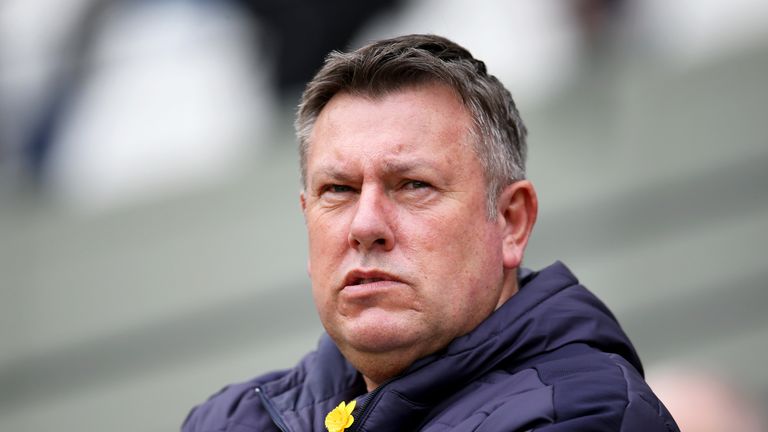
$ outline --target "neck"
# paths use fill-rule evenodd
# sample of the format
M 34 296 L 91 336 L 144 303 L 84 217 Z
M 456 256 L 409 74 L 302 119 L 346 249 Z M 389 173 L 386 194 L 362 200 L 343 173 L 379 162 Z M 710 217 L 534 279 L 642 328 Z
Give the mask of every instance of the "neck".
M 410 350 L 405 350 L 392 351 L 377 353 L 363 353 L 356 351 L 346 352 L 342 351 L 344 355 L 350 362 L 362 375 L 366 385 L 367 391 L 371 391 L 377 388 L 386 381 L 399 375 L 418 359 L 427 356 L 412 349 Z

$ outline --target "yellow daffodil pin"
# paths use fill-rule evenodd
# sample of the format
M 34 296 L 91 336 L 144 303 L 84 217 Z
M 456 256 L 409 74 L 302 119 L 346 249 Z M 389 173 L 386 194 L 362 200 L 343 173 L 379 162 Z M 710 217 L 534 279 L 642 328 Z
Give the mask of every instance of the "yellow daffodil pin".
M 356 405 L 356 401 L 354 400 L 347 404 L 342 401 L 337 407 L 327 414 L 325 421 L 325 425 L 329 432 L 342 432 L 353 424 L 355 418 L 351 415 Z

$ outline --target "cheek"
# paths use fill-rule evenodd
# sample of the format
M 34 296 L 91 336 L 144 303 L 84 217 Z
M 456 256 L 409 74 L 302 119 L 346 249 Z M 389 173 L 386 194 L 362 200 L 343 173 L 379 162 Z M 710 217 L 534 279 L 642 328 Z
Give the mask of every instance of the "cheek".
M 341 267 L 347 248 L 347 233 L 344 229 L 344 223 L 338 218 L 333 218 L 327 217 L 309 217 L 307 220 L 308 242 L 309 251 L 308 264 L 314 300 L 319 311 L 327 310 L 332 302 L 332 287 L 339 282 L 339 276 L 335 271 Z
M 412 270 L 418 273 L 433 302 L 441 303 L 450 301 L 461 294 L 473 273 L 468 267 L 476 267 L 472 263 L 478 254 L 473 243 L 473 234 L 464 223 L 460 223 L 454 219 L 440 218 L 411 220 L 407 223 L 401 223 L 402 230 L 399 237 L 401 247 L 405 256 L 410 261 Z M 458 286 L 463 284 L 464 288 Z
M 452 218 L 438 218 L 425 222 L 414 224 L 415 237 L 419 238 L 419 250 L 435 255 L 434 259 L 449 265 L 459 265 L 456 270 L 460 269 L 467 260 L 480 259 L 488 254 L 490 250 L 495 248 L 494 241 L 498 242 L 498 236 L 493 235 L 492 228 L 483 218 L 479 222 L 477 218 L 456 217 Z
M 312 293 L 316 308 L 319 314 L 324 322 L 324 317 L 330 312 L 329 307 L 329 298 L 330 294 L 329 290 L 320 289 L 318 283 L 312 283 Z
M 496 232 L 496 226 L 488 223 L 486 219 L 455 218 L 421 225 L 422 229 L 419 235 L 420 243 L 413 246 L 414 255 L 424 269 L 423 276 L 425 281 L 445 288 L 440 294 L 446 298 L 451 297 L 458 303 L 457 308 L 462 308 L 467 301 L 472 301 L 475 296 L 491 291 L 502 275 L 503 264 L 500 233 Z M 431 229 L 424 229 L 427 225 Z
M 309 256 L 314 271 L 321 270 L 325 267 L 320 265 L 320 263 L 333 260 L 341 250 L 347 247 L 347 241 L 348 231 L 344 230 L 345 224 L 340 218 L 323 217 L 325 218 L 314 218 L 307 221 Z

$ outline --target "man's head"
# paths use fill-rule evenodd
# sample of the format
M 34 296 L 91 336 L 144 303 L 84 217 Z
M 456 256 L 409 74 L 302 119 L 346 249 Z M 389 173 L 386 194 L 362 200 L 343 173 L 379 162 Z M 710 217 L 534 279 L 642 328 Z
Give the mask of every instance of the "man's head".
M 375 42 L 349 53 L 333 52 L 327 58 L 324 66 L 307 86 L 300 104 L 295 124 L 299 141 L 302 185 L 306 187 L 306 163 L 310 134 L 319 114 L 335 93 L 346 92 L 375 98 L 401 89 L 431 82 L 441 83 L 451 88 L 460 98 L 472 117 L 473 144 L 484 170 L 489 218 L 493 213 L 497 196 L 506 185 L 525 178 L 526 140 L 527 131 L 510 93 L 495 76 L 488 74 L 484 63 L 474 58 L 466 49 L 443 37 L 432 35 L 409 35 Z
M 444 348 L 450 341 L 471 331 L 517 291 L 516 272 L 536 216 L 536 199 L 532 185 L 521 178 L 525 133 L 507 91 L 464 49 L 444 39 L 432 36 L 410 36 L 372 44 L 351 54 L 333 54 L 306 90 L 297 122 L 302 148 L 302 172 L 304 187 L 301 200 L 309 235 L 309 269 L 315 301 L 323 325 L 347 358 L 363 374 L 370 389 L 406 369 L 413 361 Z M 507 149 L 497 153 L 496 144 L 481 144 L 486 138 L 503 142 Z M 485 132 L 485 125 L 501 125 L 500 132 Z M 504 110 L 492 120 L 486 110 Z M 496 168 L 505 173 L 497 177 Z

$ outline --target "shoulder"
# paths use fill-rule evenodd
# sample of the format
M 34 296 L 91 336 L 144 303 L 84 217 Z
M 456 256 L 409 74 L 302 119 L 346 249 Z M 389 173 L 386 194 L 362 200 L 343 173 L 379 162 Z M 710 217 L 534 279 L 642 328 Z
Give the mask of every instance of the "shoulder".
M 228 430 L 233 423 L 241 423 L 241 430 L 267 430 L 265 425 L 259 423 L 266 422 L 271 423 L 255 391 L 256 387 L 278 379 L 285 375 L 287 371 L 276 371 L 252 379 L 245 382 L 228 385 L 213 395 L 207 400 L 190 411 L 181 428 L 182 432 L 216 432 Z
M 491 432 L 533 430 L 541 432 L 571 432 L 575 431 L 610 432 L 680 432 L 670 415 L 645 382 L 641 374 L 621 356 L 600 351 L 586 345 L 575 345 L 550 352 L 511 367 L 494 370 L 464 386 L 461 391 L 436 407 L 423 429 L 431 431 L 458 430 L 471 430 Z
M 589 349 L 583 349 L 566 355 L 554 356 L 532 366 L 538 373 L 542 383 L 552 387 L 554 424 L 564 426 L 540 429 L 544 431 L 575 430 L 596 430 L 631 432 L 638 431 L 651 431 L 668 432 L 679 431 L 668 411 L 646 383 L 640 372 L 621 356 Z

